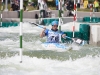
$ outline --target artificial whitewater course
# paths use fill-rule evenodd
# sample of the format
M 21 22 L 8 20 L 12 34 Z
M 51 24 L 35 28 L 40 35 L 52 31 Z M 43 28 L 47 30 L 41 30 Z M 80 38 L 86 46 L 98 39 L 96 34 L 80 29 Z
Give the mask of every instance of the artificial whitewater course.
M 27 22 L 26 22 L 24 23 L 23 24 L 23 50 L 22 63 L 20 63 L 20 59 L 19 52 L 20 48 L 19 47 L 20 43 L 19 36 L 20 26 L 4 28 L 1 27 L 0 30 L 0 75 L 100 75 L 100 47 L 93 46 L 89 45 L 79 46 L 74 46 L 73 44 L 73 49 L 69 50 L 60 50 L 46 49 L 42 48 L 41 43 L 45 41 L 46 38 L 40 38 L 39 36 L 41 32 L 43 29 L 31 24 Z M 62 24 L 62 30 L 66 30 L 66 28 L 71 29 Z M 47 26 L 47 28 L 50 28 L 50 26 Z

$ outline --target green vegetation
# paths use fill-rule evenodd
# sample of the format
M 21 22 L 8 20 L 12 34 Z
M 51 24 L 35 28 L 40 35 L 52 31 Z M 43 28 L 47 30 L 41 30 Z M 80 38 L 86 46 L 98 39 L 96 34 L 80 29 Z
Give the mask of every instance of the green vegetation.
M 88 12 L 91 10 L 87 8 L 83 9 L 85 8 L 82 9 L 78 8 L 77 11 L 81 11 Z
M 30 6 L 25 7 L 30 11 L 32 10 L 36 10 L 37 9 L 37 5 L 36 7 Z M 49 6 L 50 9 L 55 10 L 57 8 L 55 7 Z M 8 9 L 10 12 L 10 7 L 11 7 L 9 3 L 8 5 Z M 1 9 L 1 3 L 0 5 L 0 11 Z M 5 4 L 4 7 L 2 8 L 5 8 Z
M 90 9 L 86 8 L 87 9 L 82 9 L 78 8 L 77 10 L 79 11 L 90 12 Z M 100 13 L 100 8 L 99 11 Z

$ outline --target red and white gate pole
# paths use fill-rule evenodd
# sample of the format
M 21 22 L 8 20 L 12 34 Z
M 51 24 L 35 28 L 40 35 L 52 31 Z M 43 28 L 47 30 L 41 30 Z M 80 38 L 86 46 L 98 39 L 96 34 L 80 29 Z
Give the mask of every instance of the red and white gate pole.
M 73 37 L 75 37 L 75 28 L 76 16 L 76 4 L 75 0 L 74 1 L 74 17 L 73 28 Z

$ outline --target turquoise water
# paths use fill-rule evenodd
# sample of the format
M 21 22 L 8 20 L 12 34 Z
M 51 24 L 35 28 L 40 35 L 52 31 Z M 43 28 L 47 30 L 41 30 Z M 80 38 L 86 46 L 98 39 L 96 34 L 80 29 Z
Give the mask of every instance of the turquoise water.
M 100 47 L 92 46 L 88 45 L 80 47 L 72 47 L 75 49 L 71 50 L 65 50 L 61 51 L 53 50 L 46 50 L 41 47 L 41 43 L 47 38 L 40 38 L 39 35 L 42 30 L 42 29 L 39 28 L 29 24 L 30 23 L 24 23 L 23 26 L 23 50 L 22 63 L 20 63 L 20 59 L 19 52 L 20 48 L 19 47 L 19 26 L 15 27 L 4 28 L 0 28 L 0 75 L 35 75 L 100 75 Z

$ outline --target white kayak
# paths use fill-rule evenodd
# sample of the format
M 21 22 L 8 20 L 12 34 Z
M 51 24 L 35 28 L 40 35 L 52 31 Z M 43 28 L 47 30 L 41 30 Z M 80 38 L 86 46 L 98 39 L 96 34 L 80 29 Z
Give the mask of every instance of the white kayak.
M 63 49 L 64 50 L 68 50 L 72 48 L 69 46 L 64 45 L 66 44 L 60 43 L 48 43 L 44 42 L 46 43 L 42 43 L 42 47 L 46 49 L 47 50 L 62 50 Z

